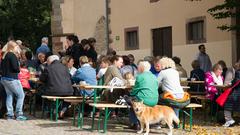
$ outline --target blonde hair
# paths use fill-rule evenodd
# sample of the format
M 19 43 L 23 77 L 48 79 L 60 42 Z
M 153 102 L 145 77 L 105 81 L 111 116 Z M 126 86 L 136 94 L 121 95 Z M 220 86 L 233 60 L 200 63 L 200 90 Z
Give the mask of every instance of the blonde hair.
M 175 63 L 172 59 L 167 57 L 164 57 L 160 59 L 159 62 L 162 68 L 162 69 L 171 68 L 175 69 L 176 67 L 175 68 Z
M 87 56 L 81 56 L 79 59 L 79 61 L 81 64 L 85 64 L 89 62 L 89 60 Z
M 5 45 L 6 47 L 6 51 L 4 53 L 2 58 L 4 59 L 7 53 L 10 52 L 14 52 L 15 48 L 17 45 L 18 44 L 14 41 L 10 41 Z

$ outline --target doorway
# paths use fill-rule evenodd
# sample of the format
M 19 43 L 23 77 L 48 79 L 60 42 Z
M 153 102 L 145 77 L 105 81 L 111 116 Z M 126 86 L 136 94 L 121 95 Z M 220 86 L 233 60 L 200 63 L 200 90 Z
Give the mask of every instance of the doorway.
M 153 56 L 163 56 L 172 57 L 172 28 L 171 26 L 169 27 L 164 27 L 160 28 L 152 29 L 152 36 L 153 44 L 153 48 L 152 53 L 153 51 Z

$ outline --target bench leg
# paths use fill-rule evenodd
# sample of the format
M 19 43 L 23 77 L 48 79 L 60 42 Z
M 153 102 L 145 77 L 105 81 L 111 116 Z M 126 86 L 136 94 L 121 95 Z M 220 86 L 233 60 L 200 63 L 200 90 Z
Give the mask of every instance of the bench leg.
M 102 117 L 102 111 L 100 109 L 99 113 L 98 126 L 98 133 L 100 130 L 101 123 Z
M 50 105 L 50 119 L 52 122 L 53 118 L 53 108 L 52 105 L 53 107 L 52 103 L 53 104 L 51 100 Z
M 79 107 L 78 105 L 78 123 L 77 121 L 78 128 L 82 128 L 81 121 L 82 117 L 83 119 L 82 109 L 81 111 L 82 105 L 81 103 Z
M 183 113 L 182 114 L 182 118 L 183 122 L 182 125 L 182 129 L 185 129 L 185 120 L 186 118 L 184 110 L 182 111 Z
M 95 110 L 96 110 L 95 106 L 93 106 L 92 115 L 93 115 L 92 118 L 92 129 L 90 130 L 94 130 L 94 126 L 95 118 Z
M 73 105 L 73 126 L 75 126 L 75 117 L 76 107 L 77 106 Z
M 55 103 L 56 101 L 55 111 L 56 109 L 56 114 L 55 121 L 58 121 L 58 111 L 59 103 L 59 99 L 56 99 Z
M 33 97 L 31 98 L 33 98 L 32 105 L 33 112 L 33 116 L 36 116 L 36 93 L 33 93 Z
M 95 106 L 93 106 L 92 115 L 93 115 L 92 118 L 92 129 L 91 129 L 93 132 L 94 128 L 95 117 L 95 113 L 96 109 Z M 97 101 L 96 100 L 97 92 L 96 91 L 98 90 L 94 90 L 94 105 Z
M 190 133 L 192 129 L 192 118 L 193 120 L 192 115 L 192 108 L 190 108 Z
M 42 98 L 42 116 L 41 114 L 42 120 L 44 118 L 45 110 L 44 111 L 45 107 L 44 109 L 45 105 L 44 98 Z
M 107 122 L 109 114 L 108 113 L 108 106 L 107 108 L 106 106 L 105 111 L 104 124 L 103 133 L 106 133 L 107 127 Z

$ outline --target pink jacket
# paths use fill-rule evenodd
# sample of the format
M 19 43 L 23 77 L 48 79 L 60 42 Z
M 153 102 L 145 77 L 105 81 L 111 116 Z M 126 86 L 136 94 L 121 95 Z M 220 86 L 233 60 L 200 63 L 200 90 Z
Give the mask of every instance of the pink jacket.
M 20 72 L 18 76 L 19 79 L 21 83 L 23 88 L 30 89 L 29 78 L 30 80 L 30 73 L 28 69 L 26 68 L 20 68 Z
M 216 84 L 214 81 L 213 77 L 211 73 L 212 72 L 206 72 L 205 75 L 205 83 L 206 97 L 213 101 L 215 96 L 218 92 L 218 89 L 214 86 L 212 85 Z M 221 77 L 223 81 L 223 77 L 221 75 Z

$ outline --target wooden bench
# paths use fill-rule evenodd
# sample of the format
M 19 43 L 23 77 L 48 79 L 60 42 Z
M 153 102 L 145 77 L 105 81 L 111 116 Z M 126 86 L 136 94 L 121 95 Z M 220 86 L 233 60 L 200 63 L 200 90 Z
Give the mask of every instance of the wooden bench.
M 45 99 L 55 102 L 55 106 L 56 112 L 55 121 L 59 120 L 58 119 L 58 110 L 60 103 L 59 99 L 60 100 L 72 100 L 76 99 L 75 100 L 79 99 L 83 99 L 83 97 L 81 96 L 49 96 L 43 95 L 42 98 L 42 118 L 44 114 L 44 99 Z M 50 120 L 54 120 L 52 119 L 53 115 L 53 109 L 54 108 L 50 107 Z
M 184 108 L 180 110 L 182 112 L 183 116 L 182 119 L 183 117 L 182 121 L 183 119 L 182 125 L 182 129 L 185 129 L 185 124 L 186 116 L 185 118 L 186 115 L 189 116 L 190 121 L 189 125 L 190 123 L 190 129 L 189 129 L 191 132 L 192 128 L 192 123 L 193 119 L 192 112 L 193 114 L 193 109 L 198 108 L 202 108 L 202 105 L 201 104 L 191 103 Z M 189 109 L 189 112 L 186 111 Z
M 111 112 L 110 110 L 109 112 L 109 108 L 121 108 L 119 109 L 123 108 L 125 109 L 129 107 L 125 105 L 118 105 L 111 103 L 89 103 L 90 106 L 97 108 L 100 110 L 100 117 L 98 121 L 98 131 L 100 131 L 100 127 L 101 115 L 101 111 L 104 110 L 104 115 L 105 113 L 103 123 L 104 124 L 103 127 L 103 132 L 104 134 L 107 130 L 107 124 L 108 118 Z M 94 115 L 93 113 L 92 126 L 92 130 L 94 126 Z

